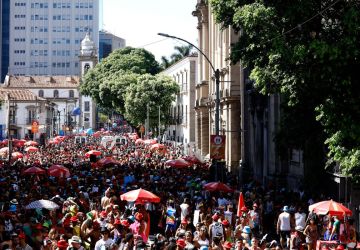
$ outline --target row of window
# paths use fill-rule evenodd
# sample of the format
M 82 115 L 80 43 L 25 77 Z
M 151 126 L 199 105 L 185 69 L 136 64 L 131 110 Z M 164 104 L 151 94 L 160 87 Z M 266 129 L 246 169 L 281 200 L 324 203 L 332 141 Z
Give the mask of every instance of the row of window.
M 70 44 L 70 39 L 62 38 L 57 38 L 59 39 L 54 39 L 52 42 L 52 44 Z
M 42 8 L 48 8 L 48 3 L 41 3 L 35 2 L 37 3 L 31 3 L 31 8 L 37 8 L 35 9 Z
M 41 15 L 35 14 L 37 15 L 31 15 L 31 20 L 48 20 L 48 15 Z
M 52 56 L 70 56 L 71 52 L 70 54 L 70 50 L 53 50 L 52 52 Z
M 58 3 L 53 3 L 53 8 L 71 8 L 71 3 L 69 2 L 64 2 L 60 3 L 62 2 L 56 2 Z
M 75 3 L 75 8 L 93 8 L 93 3 L 89 3 L 86 2 L 82 3 Z
M 14 38 L 14 41 L 17 42 L 24 42 L 27 40 L 24 38 Z
M 53 96 L 54 98 L 58 98 L 59 96 L 59 92 L 58 90 L 54 90 L 53 92 Z M 68 97 L 70 98 L 74 98 L 74 90 L 69 90 Z M 40 97 L 44 97 L 44 92 L 43 90 L 39 90 L 38 95 Z
M 24 2 L 15 2 L 15 6 L 26 6 L 26 3 Z
M 59 62 L 55 63 L 52 63 L 52 67 L 55 68 L 70 68 L 70 62 Z
M 14 65 L 17 66 L 25 66 L 25 62 L 14 62 Z
M 58 8 L 62 9 L 66 8 L 70 9 L 71 7 L 71 2 L 56 2 L 54 3 L 53 4 L 53 8 Z M 80 3 L 75 3 L 75 8 L 93 8 L 93 3 L 82 2 Z M 41 3 L 37 2 L 35 3 L 31 3 L 31 8 L 39 9 L 43 8 L 47 8 L 49 7 L 48 3 Z M 15 6 L 26 6 L 26 3 L 15 3 Z
M 16 18 L 24 18 L 27 16 L 24 14 L 19 15 L 21 14 L 17 15 L 19 14 L 13 16 Z
M 31 50 L 31 56 L 48 56 L 48 50 Z
M 71 30 L 70 26 L 54 26 L 52 30 L 54 32 L 70 32 Z M 75 32 L 88 32 L 86 31 L 92 32 L 93 30 L 93 29 L 86 26 L 82 26 L 80 27 L 75 27 Z
M 17 30 L 25 30 L 25 26 L 15 26 L 14 29 Z
M 25 50 L 14 50 L 14 53 L 17 54 L 25 54 Z
M 37 27 L 39 26 L 32 26 L 31 28 L 31 32 L 48 32 L 48 27 L 43 26 Z
M 76 15 L 75 20 L 93 20 L 93 15 Z
M 48 63 L 46 62 L 31 62 L 30 64 L 30 68 L 46 68 L 48 67 Z
M 31 44 L 48 44 L 48 40 L 47 38 L 41 39 L 36 38 L 32 38 L 31 40 Z M 52 43 L 53 44 L 71 44 L 71 40 L 69 39 L 61 38 L 59 39 L 54 39 Z M 14 38 L 15 42 L 25 42 L 25 38 Z M 74 44 L 80 44 L 80 43 L 82 39 L 75 39 L 74 42 Z
M 31 39 L 31 44 L 48 44 L 48 39 L 44 38 L 46 39 L 42 39 L 35 38 Z

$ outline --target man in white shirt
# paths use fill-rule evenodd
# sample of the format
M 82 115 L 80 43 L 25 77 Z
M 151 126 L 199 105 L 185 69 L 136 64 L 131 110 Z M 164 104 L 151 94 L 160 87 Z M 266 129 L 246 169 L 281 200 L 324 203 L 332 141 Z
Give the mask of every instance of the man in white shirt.
M 295 227 L 297 226 L 301 226 L 303 228 L 307 227 L 306 226 L 306 214 L 303 210 L 302 207 L 298 207 L 298 209 L 296 213 L 295 214 Z
M 102 238 L 96 242 L 95 246 L 95 250 L 111 249 L 110 248 L 111 244 L 115 243 L 114 242 L 111 238 L 109 238 L 110 233 L 108 229 L 106 227 L 102 227 L 101 230 L 101 232 Z
M 181 213 L 181 220 L 185 220 L 188 215 L 189 215 L 190 211 L 190 207 L 188 203 L 189 203 L 189 202 L 188 198 L 184 198 L 184 200 L 182 204 L 180 205 Z
M 283 211 L 279 216 L 278 218 L 277 225 L 277 234 L 280 234 L 280 243 L 283 249 L 284 247 L 288 248 L 289 246 L 290 235 L 291 229 L 290 217 L 289 208 L 288 206 L 284 206 Z

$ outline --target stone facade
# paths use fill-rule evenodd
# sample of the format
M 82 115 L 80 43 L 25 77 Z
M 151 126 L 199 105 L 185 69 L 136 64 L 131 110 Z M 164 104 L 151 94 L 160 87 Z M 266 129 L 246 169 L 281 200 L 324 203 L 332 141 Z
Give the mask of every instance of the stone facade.
M 210 135 L 215 134 L 215 106 L 216 90 L 214 75 L 214 69 L 220 69 L 220 106 L 219 110 L 220 114 L 220 118 L 219 133 L 226 136 L 226 153 L 225 158 L 226 164 L 229 170 L 235 170 L 238 166 L 241 158 L 240 121 L 240 75 L 241 69 L 239 64 L 231 65 L 227 59 L 230 53 L 231 43 L 236 41 L 238 36 L 230 27 L 226 29 L 221 29 L 220 25 L 216 24 L 210 9 L 204 2 L 199 0 L 193 13 L 198 19 L 199 43 L 199 48 L 206 56 L 213 66 L 212 68 L 204 55 L 199 54 L 199 76 L 196 87 L 195 118 L 196 137 L 195 144 L 197 153 L 204 157 L 209 154 L 210 144 Z

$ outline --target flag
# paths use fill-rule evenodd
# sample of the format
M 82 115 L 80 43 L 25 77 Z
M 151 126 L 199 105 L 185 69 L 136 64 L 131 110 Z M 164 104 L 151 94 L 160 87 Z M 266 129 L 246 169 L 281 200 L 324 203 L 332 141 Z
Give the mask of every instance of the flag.
M 244 200 L 242 192 L 240 192 L 239 197 L 237 212 L 237 216 L 240 217 L 241 217 L 241 208 L 245 206 Z
M 81 111 L 80 107 L 76 107 L 76 109 L 75 107 L 71 113 L 72 116 L 77 116 L 81 115 Z

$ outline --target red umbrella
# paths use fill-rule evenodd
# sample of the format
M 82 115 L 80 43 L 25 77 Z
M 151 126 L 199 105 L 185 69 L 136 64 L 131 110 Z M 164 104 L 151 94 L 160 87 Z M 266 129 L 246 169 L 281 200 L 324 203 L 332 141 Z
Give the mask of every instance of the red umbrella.
M 100 151 L 96 150 L 92 150 L 88 151 L 85 155 L 86 157 L 90 157 L 90 155 L 94 155 L 99 156 L 102 154 Z
M 230 188 L 230 187 L 225 184 L 221 182 L 211 182 L 206 184 L 202 187 L 206 190 L 211 191 L 231 192 L 235 191 L 234 190 Z
M 166 146 L 162 144 L 157 143 L 152 145 L 151 144 L 150 150 L 154 151 L 158 150 L 162 150 L 166 149 Z
M 165 164 L 165 165 L 178 168 L 185 168 L 191 166 L 191 163 L 188 162 L 183 159 L 179 158 L 180 159 L 170 160 L 166 161 Z
M 31 167 L 27 169 L 22 173 L 25 174 L 44 174 L 47 172 L 43 169 L 38 167 Z
M 157 140 L 153 139 L 148 139 L 143 142 L 147 145 L 149 145 L 156 144 L 157 142 Z
M 95 132 L 92 136 L 96 138 L 100 137 L 101 136 L 101 132 L 100 131 L 96 131 L 98 132 Z
M 23 158 L 23 154 L 19 152 L 13 152 L 12 154 L 12 158 L 18 159 Z
M 61 165 L 53 165 L 47 170 L 49 175 L 55 177 L 61 178 L 66 177 L 66 178 L 70 177 L 70 173 L 69 169 Z
M 136 145 L 143 144 L 144 144 L 144 140 L 140 139 L 137 139 L 135 142 Z
M 14 143 L 14 146 L 19 147 L 23 147 L 26 142 L 26 140 L 22 139 L 18 140 Z
M 106 157 L 104 158 L 103 158 L 98 161 L 97 162 L 98 165 L 103 167 L 107 165 L 112 165 L 119 164 L 116 160 L 111 157 Z
M 123 194 L 120 196 L 121 200 L 124 200 L 130 202 L 135 202 L 135 201 L 143 203 L 146 202 L 152 202 L 156 203 L 160 202 L 160 198 L 154 194 L 144 189 L 140 189 L 133 190 Z
M 24 151 L 29 152 L 37 152 L 39 149 L 33 146 L 30 146 L 24 149 L 26 150 Z
M 38 143 L 34 141 L 28 141 L 23 144 L 26 146 L 38 146 Z
M 337 216 L 342 217 L 344 214 L 350 216 L 352 215 L 352 211 L 340 203 L 336 202 L 332 200 L 329 200 L 325 201 L 319 202 L 309 206 L 309 211 L 320 215 L 324 215 L 329 214 L 332 216 Z
M 194 164 L 203 164 L 203 162 L 199 160 L 196 156 L 184 156 L 183 159 Z

